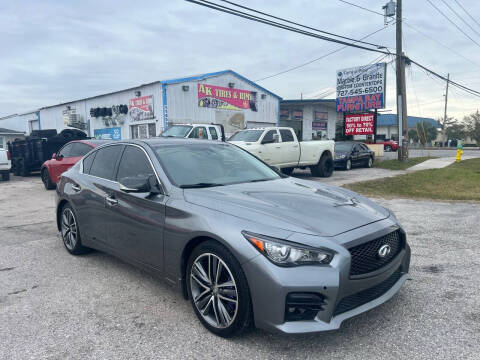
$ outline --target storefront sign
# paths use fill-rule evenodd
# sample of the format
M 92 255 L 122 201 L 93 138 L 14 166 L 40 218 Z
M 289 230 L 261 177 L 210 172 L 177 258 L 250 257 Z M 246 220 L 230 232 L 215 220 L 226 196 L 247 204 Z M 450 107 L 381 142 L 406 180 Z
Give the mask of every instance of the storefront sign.
M 345 135 L 367 135 L 374 134 L 374 113 L 368 113 L 366 114 L 351 114 L 345 115 Z
M 303 119 L 303 110 L 294 110 L 293 115 L 295 119 Z
M 280 112 L 280 116 L 284 118 L 288 118 L 289 116 L 289 110 L 287 109 L 281 109 Z
M 337 71 L 337 93 L 336 106 L 337 112 L 362 111 L 373 109 L 385 108 L 386 67 L 386 63 L 376 63 L 376 64 L 346 69 Z
M 324 112 L 316 111 L 314 113 L 314 120 L 318 121 L 323 120 L 328 121 L 328 112 Z
M 321 131 L 326 131 L 327 129 L 327 122 L 325 121 L 313 121 L 312 124 L 312 130 L 316 131 L 323 130 Z
M 204 107 L 231 110 L 249 109 L 253 111 L 257 111 L 257 93 L 252 91 L 229 88 L 205 84 L 198 83 L 198 107 Z
M 111 128 L 95 129 L 94 132 L 94 136 L 96 139 L 107 140 L 121 140 L 121 128 L 119 127 L 113 127 Z
M 153 94 L 148 96 L 138 97 L 130 99 L 128 107 L 130 113 L 130 117 L 132 121 L 141 121 L 155 118 L 154 117 L 154 113 Z

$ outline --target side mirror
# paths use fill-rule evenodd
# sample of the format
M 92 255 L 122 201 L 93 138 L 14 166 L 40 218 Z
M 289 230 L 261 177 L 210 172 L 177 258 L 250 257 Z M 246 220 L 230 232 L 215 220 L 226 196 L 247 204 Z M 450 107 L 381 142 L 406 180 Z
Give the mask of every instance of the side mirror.
M 53 153 L 52 155 L 52 159 L 56 159 L 56 153 Z
M 160 194 L 161 192 L 158 182 L 155 175 L 152 175 L 147 178 L 142 178 L 130 177 L 122 178 L 120 181 L 120 190 L 121 190 L 127 193 L 143 193 Z
M 279 167 L 271 165 L 272 166 L 269 166 L 271 169 L 278 173 L 281 173 L 281 171 Z
M 55 154 L 55 159 L 58 161 L 62 160 L 64 157 L 62 154 Z

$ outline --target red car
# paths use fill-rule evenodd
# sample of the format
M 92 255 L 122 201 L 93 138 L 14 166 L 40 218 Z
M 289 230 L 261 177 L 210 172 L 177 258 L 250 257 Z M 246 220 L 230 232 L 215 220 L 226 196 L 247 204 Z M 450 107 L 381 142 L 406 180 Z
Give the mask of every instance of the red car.
M 58 152 L 53 154 L 51 159 L 44 162 L 41 168 L 41 175 L 44 185 L 47 190 L 54 189 L 58 180 L 62 173 L 66 171 L 74 165 L 86 154 L 95 148 L 106 143 L 111 142 L 110 140 L 101 140 L 90 139 L 84 140 L 72 141 L 64 145 Z
M 388 152 L 389 151 L 397 151 L 398 149 L 398 143 L 395 141 L 387 139 L 387 140 L 380 141 L 376 141 L 376 144 L 383 144 L 384 146 L 384 150 Z

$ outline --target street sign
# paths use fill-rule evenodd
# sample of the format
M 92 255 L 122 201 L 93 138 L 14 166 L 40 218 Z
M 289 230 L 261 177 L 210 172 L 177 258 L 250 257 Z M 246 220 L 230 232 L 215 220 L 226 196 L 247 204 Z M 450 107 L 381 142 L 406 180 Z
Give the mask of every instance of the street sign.
M 372 109 L 380 109 L 385 107 L 386 68 L 386 63 L 377 63 L 375 64 L 345 69 L 337 70 L 337 89 L 336 108 L 337 112 L 349 112 L 364 111 Z

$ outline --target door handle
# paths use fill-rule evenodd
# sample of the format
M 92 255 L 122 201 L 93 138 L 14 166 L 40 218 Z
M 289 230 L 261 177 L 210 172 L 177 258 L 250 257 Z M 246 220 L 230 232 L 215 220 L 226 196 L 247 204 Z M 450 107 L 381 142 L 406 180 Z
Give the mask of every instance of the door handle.
M 276 146 L 277 150 L 278 149 L 282 148 L 280 146 Z
M 298 148 L 298 145 L 294 145 L 293 148 Z
M 75 192 L 79 192 L 81 189 L 81 187 L 79 185 L 75 184 L 74 183 L 71 187 L 73 191 L 74 190 Z
M 118 204 L 118 200 L 114 198 L 111 196 L 107 196 L 105 199 L 108 205 L 113 206 Z

